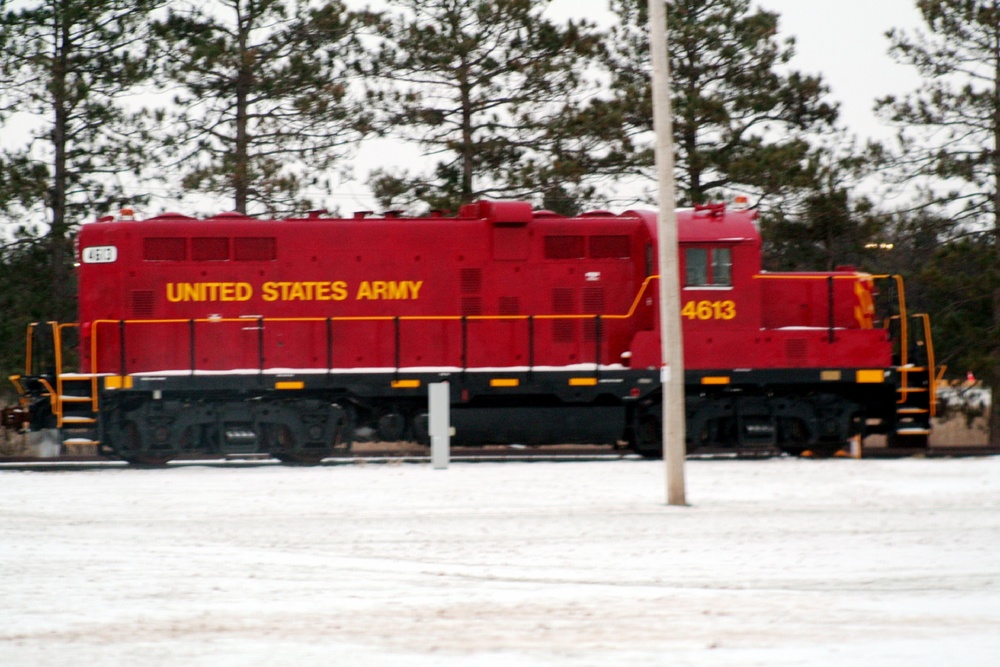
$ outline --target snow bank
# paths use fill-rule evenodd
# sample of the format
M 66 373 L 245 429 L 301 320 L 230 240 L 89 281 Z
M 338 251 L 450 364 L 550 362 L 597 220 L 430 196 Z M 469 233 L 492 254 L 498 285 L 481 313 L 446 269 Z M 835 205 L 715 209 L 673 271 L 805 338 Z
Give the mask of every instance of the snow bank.
M 157 470 L 120 468 L 34 473 L 0 469 L 0 664 L 13 665 L 473 665 L 846 665 L 994 665 L 1000 641 L 1000 458 L 982 459 L 687 461 L 687 495 L 692 507 L 666 507 L 663 463 L 642 461 L 453 464 L 448 470 L 432 470 L 428 464 L 340 465 L 315 468 L 174 466 Z

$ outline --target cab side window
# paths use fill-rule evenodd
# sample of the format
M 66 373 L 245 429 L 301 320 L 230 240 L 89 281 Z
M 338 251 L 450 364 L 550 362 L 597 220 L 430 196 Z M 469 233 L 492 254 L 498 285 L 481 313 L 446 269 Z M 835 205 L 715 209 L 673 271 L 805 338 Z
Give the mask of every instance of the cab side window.
M 689 247 L 684 250 L 685 272 L 684 287 L 727 287 L 732 285 L 732 264 L 730 248 L 710 247 Z
M 729 248 L 714 248 L 712 251 L 712 284 L 720 286 L 732 286 L 731 270 L 732 266 L 731 251 Z
M 685 251 L 685 286 L 700 286 L 709 285 L 708 260 L 708 250 L 704 248 L 687 248 Z

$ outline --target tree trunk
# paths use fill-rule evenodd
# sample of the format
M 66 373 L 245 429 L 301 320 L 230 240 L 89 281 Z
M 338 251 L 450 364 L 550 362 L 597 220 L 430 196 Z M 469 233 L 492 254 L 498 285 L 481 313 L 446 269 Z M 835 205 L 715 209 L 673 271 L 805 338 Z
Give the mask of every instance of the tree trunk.
M 51 216 L 50 228 L 47 237 L 50 279 L 49 300 L 46 310 L 50 318 L 56 320 L 72 317 L 70 312 L 73 299 L 70 271 L 71 262 L 68 237 L 66 199 L 68 187 L 67 152 L 69 114 L 66 84 L 68 65 L 72 44 L 68 24 L 57 10 L 53 16 L 56 41 L 53 66 L 51 92 L 54 111 L 52 141 L 54 153 L 53 174 L 48 193 Z
M 462 132 L 462 163 L 461 188 L 462 202 L 469 203 L 473 197 L 473 175 L 475 170 L 472 122 L 472 113 L 471 84 L 468 83 L 468 75 L 467 68 L 464 64 L 459 73 L 461 84 Z
M 993 342 L 990 367 L 987 374 L 991 389 L 992 395 L 988 424 L 989 432 L 988 436 L 990 445 L 1000 447 L 1000 401 L 996 400 L 1000 392 L 1000 285 L 993 285 L 992 298 Z M 994 249 L 998 265 L 1000 265 L 1000 57 L 996 57 L 994 61 L 993 126 L 992 166 L 994 187 L 992 212 L 994 229 Z M 995 33 L 997 40 L 994 46 L 994 53 L 1000 54 L 1000 33 Z
M 237 75 L 235 113 L 236 117 L 235 128 L 236 137 L 233 160 L 233 170 L 234 210 L 245 215 L 248 209 L 250 160 L 249 153 L 248 100 L 253 79 L 252 68 L 252 56 L 248 47 L 250 27 L 254 17 L 251 13 L 248 17 L 240 17 L 238 30 L 240 66 Z

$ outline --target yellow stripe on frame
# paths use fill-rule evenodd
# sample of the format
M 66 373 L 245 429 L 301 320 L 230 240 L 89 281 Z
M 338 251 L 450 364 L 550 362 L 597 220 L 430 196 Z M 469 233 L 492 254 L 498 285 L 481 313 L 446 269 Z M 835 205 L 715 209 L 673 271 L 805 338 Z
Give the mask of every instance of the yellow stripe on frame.
M 579 377 L 575 378 L 570 378 L 568 382 L 569 386 L 596 386 L 598 383 L 597 378 L 589 377 Z
M 865 370 L 858 370 L 856 373 L 856 383 L 880 383 L 884 382 L 884 371 L 880 369 L 867 369 Z
M 724 376 L 706 376 L 701 378 L 701 384 L 706 385 L 729 385 L 731 380 L 730 377 Z
M 393 380 L 391 383 L 391 387 L 395 389 L 414 388 L 419 388 L 421 384 L 421 380 L 411 379 L 406 380 Z
M 280 381 L 275 383 L 275 390 L 299 390 L 304 388 L 304 381 Z
M 839 381 L 842 379 L 842 375 L 841 371 L 837 370 L 822 370 L 820 376 L 821 381 Z
M 106 376 L 104 379 L 104 385 L 105 389 L 131 389 L 133 386 L 133 378 L 130 376 Z
M 490 380 L 490 387 L 515 387 L 519 386 L 519 379 L 515 378 L 494 378 Z

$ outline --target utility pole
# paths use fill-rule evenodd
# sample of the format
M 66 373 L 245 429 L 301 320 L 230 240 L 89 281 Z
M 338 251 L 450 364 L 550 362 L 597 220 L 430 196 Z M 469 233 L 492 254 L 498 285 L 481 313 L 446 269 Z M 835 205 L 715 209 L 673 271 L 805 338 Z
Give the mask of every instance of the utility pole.
M 652 66 L 653 114 L 656 139 L 655 156 L 659 185 L 658 243 L 659 301 L 662 361 L 661 369 L 662 405 L 662 437 L 667 487 L 667 504 L 672 505 L 686 505 L 684 467 L 686 451 L 685 428 L 683 342 L 681 329 L 677 224 L 672 131 L 672 112 L 665 0 L 648 0 Z

